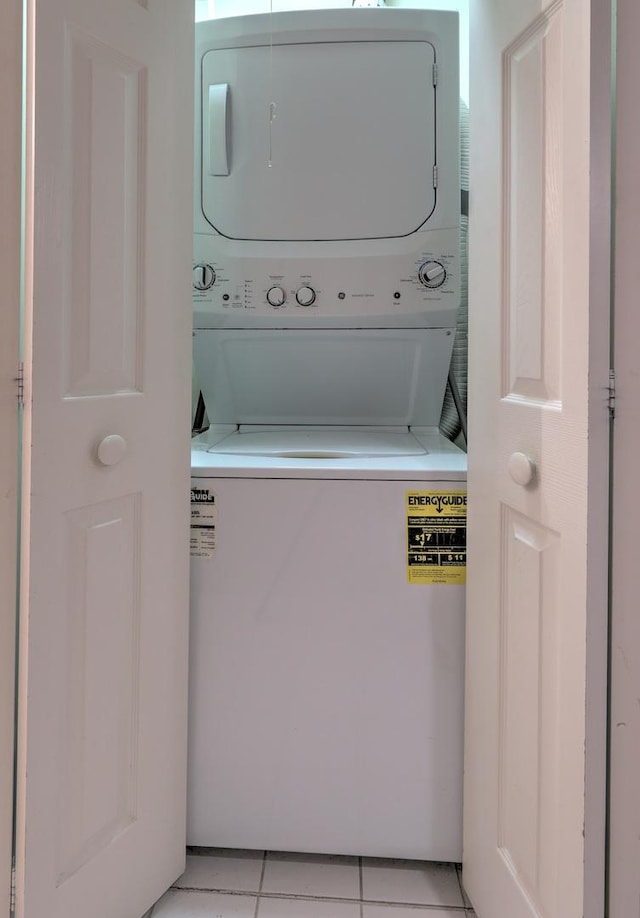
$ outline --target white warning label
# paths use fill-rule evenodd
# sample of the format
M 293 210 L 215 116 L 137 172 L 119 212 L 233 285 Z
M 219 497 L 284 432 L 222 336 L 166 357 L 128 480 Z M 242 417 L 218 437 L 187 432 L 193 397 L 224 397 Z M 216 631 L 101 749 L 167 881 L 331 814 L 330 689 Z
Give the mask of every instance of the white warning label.
M 191 488 L 191 518 L 190 553 L 191 557 L 210 558 L 216 549 L 216 535 L 217 513 L 216 495 L 211 489 L 204 487 L 198 482 L 193 482 Z

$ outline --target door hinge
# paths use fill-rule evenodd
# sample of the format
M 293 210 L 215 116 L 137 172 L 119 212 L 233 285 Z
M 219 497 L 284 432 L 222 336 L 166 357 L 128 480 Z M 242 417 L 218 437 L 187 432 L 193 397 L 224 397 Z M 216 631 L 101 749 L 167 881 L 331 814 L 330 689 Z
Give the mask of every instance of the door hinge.
M 17 397 L 18 403 L 21 407 L 24 406 L 24 363 L 20 362 L 18 365 L 18 371 L 17 375 L 14 379 L 17 385 Z
M 433 84 L 434 88 L 437 87 L 438 83 L 438 67 L 437 63 L 433 63 Z
M 608 395 L 608 401 L 607 403 L 610 419 L 614 419 L 615 415 L 616 385 L 616 377 L 614 369 L 609 369 L 609 381 L 607 389 Z
M 18 370 L 17 375 L 14 379 L 17 385 L 17 397 L 18 403 L 21 407 L 24 406 L 24 363 L 20 362 L 18 365 Z
M 16 908 L 16 870 L 15 863 L 13 863 L 11 868 L 10 883 L 10 914 L 14 915 Z
M 434 164 L 433 171 L 433 186 L 435 190 L 438 186 L 438 166 Z

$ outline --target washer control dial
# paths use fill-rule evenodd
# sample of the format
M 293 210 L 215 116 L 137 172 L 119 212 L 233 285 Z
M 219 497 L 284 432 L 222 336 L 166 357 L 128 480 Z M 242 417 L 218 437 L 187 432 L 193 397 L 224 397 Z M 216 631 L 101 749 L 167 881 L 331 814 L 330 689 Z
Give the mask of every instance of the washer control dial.
M 312 305 L 316 299 L 316 293 L 314 289 L 307 285 L 302 285 L 296 292 L 296 299 L 299 305 L 306 307 Z
M 421 283 L 426 287 L 430 289 L 434 289 L 443 285 L 447 276 L 446 268 L 439 262 L 430 260 L 422 264 L 418 271 L 418 277 Z
M 205 291 L 209 289 L 214 285 L 216 278 L 216 274 L 213 266 L 207 263 L 199 263 L 194 266 L 193 271 L 193 286 L 195 290 L 201 291 Z
M 277 308 L 285 304 L 286 298 L 286 294 L 283 288 L 278 285 L 274 285 L 267 291 L 266 296 L 267 301 L 272 307 Z

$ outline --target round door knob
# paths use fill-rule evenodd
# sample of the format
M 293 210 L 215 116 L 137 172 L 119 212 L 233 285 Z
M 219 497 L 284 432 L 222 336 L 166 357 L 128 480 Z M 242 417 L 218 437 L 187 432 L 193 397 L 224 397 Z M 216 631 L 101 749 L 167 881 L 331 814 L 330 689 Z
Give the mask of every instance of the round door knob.
M 514 452 L 509 459 L 508 464 L 508 470 L 511 477 L 514 482 L 522 486 L 527 486 L 536 478 L 536 466 L 535 461 L 524 453 L 520 452 Z
M 201 263 L 194 266 L 193 271 L 193 288 L 199 291 L 205 291 L 211 288 L 215 282 L 216 276 L 214 268 L 209 264 L 205 263 Z
M 435 261 L 428 261 L 421 265 L 418 271 L 418 276 L 421 283 L 427 288 L 434 289 L 443 285 L 447 276 L 446 268 L 440 263 Z
M 316 296 L 315 290 L 311 287 L 307 285 L 299 287 L 296 293 L 296 299 L 299 305 L 304 306 L 310 306 L 315 302 Z
M 98 444 L 97 453 L 98 460 L 105 466 L 112 466 L 120 462 L 127 452 L 127 441 L 122 437 L 118 435 L 109 435 Z
M 284 290 L 281 286 L 275 285 L 268 290 L 266 296 L 267 302 L 272 306 L 276 308 L 284 305 L 286 298 L 286 294 Z

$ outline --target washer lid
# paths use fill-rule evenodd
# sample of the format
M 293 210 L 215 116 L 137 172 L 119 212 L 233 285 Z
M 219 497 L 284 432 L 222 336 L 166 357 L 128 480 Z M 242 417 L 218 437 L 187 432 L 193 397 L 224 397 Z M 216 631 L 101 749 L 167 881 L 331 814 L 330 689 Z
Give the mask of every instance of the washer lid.
M 437 427 L 440 418 L 453 342 L 453 329 L 393 329 L 301 330 L 195 329 L 193 353 L 196 375 L 202 391 L 211 424 L 262 425 Z
M 221 235 L 234 239 L 298 241 L 366 239 L 407 236 L 422 226 L 434 211 L 436 200 L 433 177 L 436 160 L 435 90 L 433 84 L 435 49 L 427 40 L 333 41 L 279 44 L 276 33 L 273 45 L 209 50 L 202 58 L 202 214 Z

